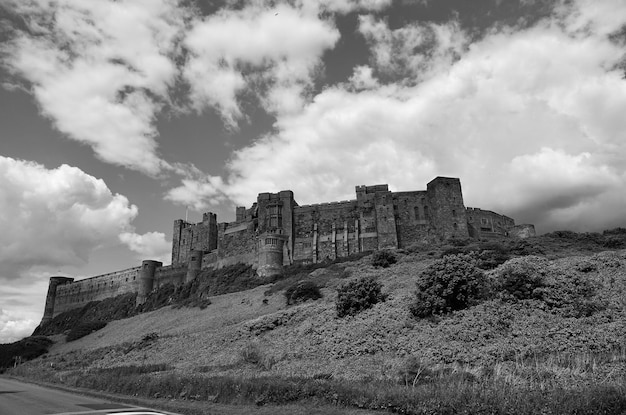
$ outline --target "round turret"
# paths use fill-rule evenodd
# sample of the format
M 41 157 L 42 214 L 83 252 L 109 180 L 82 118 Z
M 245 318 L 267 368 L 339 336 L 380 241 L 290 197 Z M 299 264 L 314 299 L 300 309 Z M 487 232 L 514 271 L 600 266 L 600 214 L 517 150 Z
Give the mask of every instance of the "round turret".
M 283 266 L 283 260 L 284 256 L 283 252 L 285 243 L 288 239 L 287 236 L 277 233 L 268 232 L 259 237 L 259 260 L 257 272 L 262 277 L 269 277 L 281 273 Z
M 146 301 L 148 294 L 153 290 L 154 280 L 156 269 L 162 266 L 162 262 L 151 260 L 142 261 L 141 269 L 139 273 L 139 283 L 137 299 L 136 304 L 142 304 Z
M 47 294 L 43 317 L 40 326 L 50 321 L 54 316 L 54 307 L 56 299 L 56 292 L 57 286 L 73 282 L 74 278 L 59 276 L 54 276 L 49 278 L 49 286 Z

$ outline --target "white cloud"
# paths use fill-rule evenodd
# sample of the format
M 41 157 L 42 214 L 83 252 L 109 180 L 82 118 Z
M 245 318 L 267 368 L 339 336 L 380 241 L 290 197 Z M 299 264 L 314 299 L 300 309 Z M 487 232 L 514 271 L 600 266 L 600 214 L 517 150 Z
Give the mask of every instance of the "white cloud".
M 381 11 L 391 6 L 393 0 L 300 0 L 297 2 L 301 8 L 309 8 L 313 10 L 345 14 L 355 11 L 363 12 L 364 11 Z
M 377 71 L 394 79 L 403 78 L 403 83 L 414 83 L 448 68 L 453 62 L 461 56 L 467 46 L 469 39 L 459 26 L 458 22 L 452 21 L 445 24 L 438 24 L 430 22 L 417 22 L 394 30 L 390 29 L 386 21 L 377 19 L 371 15 L 360 15 L 358 31 L 363 35 L 370 45 L 373 65 Z
M 208 176 L 193 165 L 176 165 L 176 173 L 183 177 L 180 185 L 168 190 L 165 194 L 164 198 L 180 205 L 186 206 L 196 211 L 204 212 L 208 207 L 225 201 L 226 198 L 223 192 L 224 184 L 223 179 L 219 176 Z
M 8 2 L 9 9 L 23 19 L 29 29 L 16 32 L 14 38 L 0 48 L 5 56 L 4 65 L 14 73 L 24 78 L 32 85 L 31 89 L 44 115 L 52 120 L 56 128 L 72 139 L 90 145 L 98 157 L 109 163 L 120 165 L 154 175 L 168 165 L 158 156 L 155 138 L 158 134 L 153 123 L 156 115 L 168 98 L 168 88 L 173 85 L 178 72 L 174 61 L 169 57 L 176 52 L 178 39 L 184 26 L 185 10 L 178 7 L 175 0 L 108 1 L 86 2 L 79 0 L 64 0 L 52 2 L 44 0 L 21 0 Z
M 415 26 L 390 31 L 385 23 L 362 17 L 372 38 L 375 70 L 388 75 L 399 69 L 414 77 L 414 83 L 388 76 L 374 84 L 365 68 L 356 68 L 350 83 L 323 90 L 299 112 L 278 115 L 275 132 L 236 152 L 229 163 L 230 175 L 223 190 L 235 203 L 249 205 L 258 192 L 292 189 L 300 204 L 352 198 L 355 184 L 389 183 L 395 190 L 424 189 L 426 182 L 438 175 L 461 177 L 467 205 L 492 209 L 515 217 L 519 222 L 534 221 L 540 233 L 559 227 L 583 230 L 613 227 L 626 222 L 624 207 L 626 188 L 626 145 L 621 137 L 626 129 L 626 83 L 616 65 L 624 58 L 624 45 L 608 38 L 605 31 L 588 24 L 588 30 L 572 32 L 569 14 L 558 14 L 523 31 L 506 28 L 488 33 L 480 41 L 461 47 L 466 41 L 454 23 L 424 28 Z M 610 10 L 591 13 L 592 2 L 580 2 L 574 10 L 596 23 L 609 19 L 613 28 L 626 21 L 624 13 L 616 24 Z M 377 48 L 382 44 L 395 44 L 397 37 L 413 45 L 433 48 L 417 56 L 398 44 L 399 57 L 385 57 Z M 367 89 L 354 88 L 367 80 Z
M 31 335 L 34 330 L 37 326 L 38 322 L 32 319 L 24 318 L 23 315 L 19 315 L 16 313 L 7 311 L 0 308 L 0 344 L 11 343 Z
M 373 75 L 373 71 L 371 67 L 367 66 L 358 66 L 354 68 L 353 74 L 350 78 L 349 81 L 354 88 L 359 89 L 370 89 L 375 88 L 380 86 L 378 81 Z
M 191 54 L 183 70 L 184 77 L 191 85 L 191 99 L 195 109 L 200 112 L 206 107 L 214 107 L 228 126 L 235 128 L 240 119 L 244 118 L 241 106 L 241 97 L 243 93 L 256 95 L 267 111 L 275 113 L 292 113 L 300 110 L 306 99 L 306 91 L 311 85 L 322 54 L 327 49 L 332 48 L 339 37 L 339 33 L 332 23 L 320 18 L 316 10 L 310 11 L 285 4 L 279 4 L 273 7 L 252 3 L 241 9 L 223 9 L 194 23 L 184 42 Z
M 138 260 L 145 260 L 147 259 L 160 261 L 165 264 L 169 264 L 171 259 L 171 242 L 168 242 L 165 238 L 165 234 L 158 232 L 148 232 L 144 234 L 139 234 L 132 232 L 124 232 L 119 235 L 120 241 L 128 246 L 130 250 L 138 254 Z
M 593 0 L 577 0 L 573 2 L 559 2 L 556 10 L 557 14 L 564 20 L 568 31 L 573 32 L 577 32 L 583 37 L 590 33 L 601 36 L 607 36 L 621 29 L 624 24 L 624 17 L 626 14 L 626 3 L 621 0 L 605 0 L 601 1 Z
M 0 236 L 0 263 L 2 267 L 0 279 L 16 279 L 24 271 L 38 265 L 59 266 L 85 264 L 92 250 L 106 243 L 116 242 L 118 234 L 130 228 L 130 222 L 137 216 L 137 208 L 122 195 L 112 194 L 104 182 L 89 175 L 77 168 L 64 165 L 50 170 L 39 164 L 0 156 L 0 226 L 3 230 Z

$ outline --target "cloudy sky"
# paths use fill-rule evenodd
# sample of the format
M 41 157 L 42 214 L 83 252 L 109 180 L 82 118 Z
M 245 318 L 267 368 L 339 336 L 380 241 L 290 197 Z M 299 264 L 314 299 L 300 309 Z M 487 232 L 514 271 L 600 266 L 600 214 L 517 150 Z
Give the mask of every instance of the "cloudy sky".
M 626 2 L 622 0 L 249 0 L 245 1 L 141 0 L 0 0 L 0 344 L 30 334 L 41 318 L 49 276 L 64 275 L 80 278 L 138 265 L 142 258 L 169 260 L 172 223 L 189 209 L 189 220 L 200 221 L 203 210 L 217 212 L 219 221 L 233 221 L 235 205 L 250 206 L 259 192 L 292 189 L 299 204 L 354 198 L 354 185 L 388 183 L 392 190 L 421 190 L 436 175 L 461 177 L 466 206 L 488 208 L 515 218 L 518 223 L 535 223 L 539 233 L 557 229 L 596 231 L 626 225 Z

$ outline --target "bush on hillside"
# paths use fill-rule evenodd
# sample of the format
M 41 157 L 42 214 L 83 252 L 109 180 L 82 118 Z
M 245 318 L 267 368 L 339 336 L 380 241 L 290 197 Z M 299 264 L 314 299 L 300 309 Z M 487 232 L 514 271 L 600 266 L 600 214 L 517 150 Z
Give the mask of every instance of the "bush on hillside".
M 510 261 L 496 273 L 495 288 L 504 301 L 541 300 L 547 309 L 564 316 L 577 318 L 589 316 L 598 311 L 603 309 L 607 306 L 596 298 L 597 286 L 588 276 L 583 275 L 596 269 L 595 265 L 588 261 L 581 261 L 574 269 L 579 272 L 560 272 L 549 267 L 546 259 L 539 257 L 524 257 Z
M 380 250 L 382 251 L 377 251 L 373 254 L 372 261 L 372 265 L 375 267 L 379 267 L 386 268 L 396 263 L 397 261 L 395 254 L 393 252 L 386 250 Z
M 0 344 L 0 374 L 3 369 L 11 367 L 16 363 L 27 361 L 40 356 L 48 352 L 48 348 L 52 345 L 53 341 L 44 336 L 31 336 L 9 344 Z
M 308 280 L 303 280 L 305 281 L 300 281 L 292 285 L 286 289 L 284 294 L 288 305 L 300 303 L 310 299 L 312 300 L 316 300 L 322 297 L 322 295 L 319 288 L 315 282 Z
M 349 282 L 338 289 L 338 295 L 336 301 L 337 316 L 342 317 L 349 315 L 354 315 L 366 309 L 370 308 L 376 303 L 384 301 L 386 297 L 381 293 L 382 285 L 371 277 L 365 277 Z
M 79 339 L 105 327 L 107 323 L 100 321 L 94 321 L 92 322 L 83 323 L 75 327 L 70 331 L 66 337 L 66 341 L 69 342 Z
M 477 266 L 482 269 L 486 270 L 493 269 L 504 263 L 510 259 L 509 249 L 501 244 L 493 243 L 485 243 L 480 245 L 479 244 Z
M 460 310 L 477 303 L 485 294 L 485 289 L 487 281 L 482 271 L 477 266 L 477 253 L 450 255 L 436 261 L 421 274 L 416 283 L 417 288 L 413 304 L 410 307 L 410 311 L 415 317 L 419 318 L 448 313 L 456 310 Z
M 491 241 L 487 242 L 471 243 L 461 244 L 457 241 L 451 246 L 446 247 L 441 251 L 440 258 L 452 255 L 462 255 L 476 253 L 476 267 L 486 270 L 493 269 L 510 259 L 510 249 L 506 244 Z M 449 242 L 454 241 L 454 239 L 450 239 Z
M 577 274 L 573 275 L 565 274 L 553 275 L 550 282 L 540 289 L 541 297 L 547 306 L 565 317 L 573 317 L 578 318 L 590 316 L 596 312 L 605 309 L 606 305 L 596 298 L 597 286 L 586 276 Z
M 542 289 L 545 285 L 543 275 L 538 273 L 528 272 L 510 267 L 506 267 L 500 272 L 499 276 L 500 280 L 498 286 L 505 300 L 517 300 L 542 299 L 543 295 Z

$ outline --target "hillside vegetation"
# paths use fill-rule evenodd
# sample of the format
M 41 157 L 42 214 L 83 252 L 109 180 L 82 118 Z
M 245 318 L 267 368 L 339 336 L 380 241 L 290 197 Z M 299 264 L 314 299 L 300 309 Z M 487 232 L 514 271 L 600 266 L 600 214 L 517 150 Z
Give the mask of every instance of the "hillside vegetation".
M 443 246 L 420 246 L 323 265 L 289 267 L 282 279 L 270 282 L 251 279 L 249 271 L 224 270 L 230 277 L 200 276 L 188 296 L 205 302 L 180 300 L 184 288 L 164 287 L 153 294 L 154 305 L 121 320 L 110 320 L 104 328 L 69 343 L 58 334 L 48 353 L 9 371 L 14 375 L 45 379 L 65 384 L 141 396 L 231 404 L 281 404 L 299 402 L 308 405 L 323 404 L 411 414 L 454 413 L 623 413 L 626 409 L 626 271 L 625 228 L 598 234 L 554 233 L 522 241 L 508 240 L 480 241 L 454 240 Z M 229 293 L 234 285 L 247 290 Z M 184 304 L 192 307 L 162 306 Z

